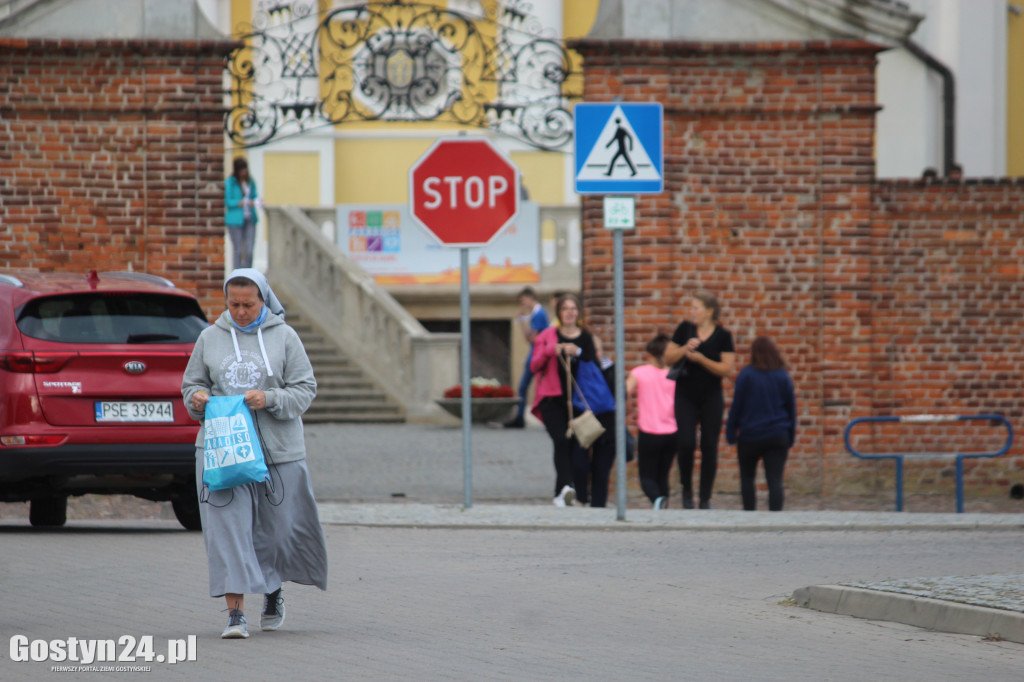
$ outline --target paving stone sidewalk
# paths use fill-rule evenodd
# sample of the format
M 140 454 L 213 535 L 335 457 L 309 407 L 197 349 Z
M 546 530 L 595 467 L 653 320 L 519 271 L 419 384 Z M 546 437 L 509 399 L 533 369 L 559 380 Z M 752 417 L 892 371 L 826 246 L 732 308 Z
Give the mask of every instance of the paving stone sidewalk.
M 309 425 L 305 431 L 310 465 L 324 524 L 351 526 L 429 527 L 511 529 L 670 530 L 687 531 L 756 530 L 778 532 L 805 530 L 999 530 L 1017 533 L 1024 529 L 1024 503 L 1007 499 L 968 499 L 967 514 L 949 513 L 955 501 L 944 496 L 907 497 L 906 513 L 892 512 L 890 495 L 832 497 L 790 495 L 785 513 L 740 512 L 737 494 L 722 490 L 716 497 L 714 511 L 680 510 L 677 496 L 671 509 L 653 512 L 631 479 L 625 521 L 618 521 L 615 509 L 553 508 L 548 497 L 553 478 L 550 444 L 542 428 L 510 429 L 479 427 L 473 429 L 473 505 L 463 508 L 463 449 L 459 426 L 403 425 Z M 1024 575 L 954 576 L 802 587 L 793 594 L 798 604 L 827 611 L 1024 642 Z M 169 505 L 116 496 L 72 498 L 68 518 L 129 518 L 174 519 Z M 0 504 L 0 518 L 25 518 L 26 505 Z

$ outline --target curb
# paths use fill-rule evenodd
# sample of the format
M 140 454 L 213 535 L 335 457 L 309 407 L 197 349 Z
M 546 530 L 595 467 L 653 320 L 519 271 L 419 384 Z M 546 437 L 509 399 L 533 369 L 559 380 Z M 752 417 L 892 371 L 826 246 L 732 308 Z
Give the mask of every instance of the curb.
M 1024 644 L 1024 613 L 959 603 L 919 596 L 893 593 L 840 585 L 822 585 L 801 588 L 794 591 L 793 598 L 799 606 L 825 612 L 874 620 L 897 622 L 930 630 L 986 637 Z
M 455 504 L 382 503 L 376 504 L 350 504 L 323 502 L 318 505 L 321 522 L 325 524 L 394 527 L 432 527 L 488 529 L 629 530 L 778 531 L 895 530 L 1017 530 L 1024 528 L 1024 514 L 931 514 L 900 512 L 836 512 L 832 511 L 752 512 L 733 510 L 669 510 L 627 509 L 624 522 L 617 520 L 616 508 L 597 509 L 584 507 L 558 508 L 547 505 L 475 505 L 468 508 Z

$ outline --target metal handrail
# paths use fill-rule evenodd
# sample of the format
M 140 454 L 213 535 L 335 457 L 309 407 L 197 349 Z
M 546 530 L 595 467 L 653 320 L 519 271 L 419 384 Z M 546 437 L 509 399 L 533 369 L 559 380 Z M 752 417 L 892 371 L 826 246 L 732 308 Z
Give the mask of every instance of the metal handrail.
M 1011 447 L 1014 434 L 1012 426 L 1004 416 L 996 414 L 958 415 L 926 414 L 912 415 L 863 417 L 852 420 L 847 426 L 844 432 L 844 442 L 848 451 L 856 457 L 864 459 L 893 459 L 896 463 L 896 511 L 903 511 L 903 461 L 905 457 L 956 457 L 956 493 L 957 513 L 963 513 L 963 460 L 969 458 L 996 457 L 1006 453 Z M 856 450 L 850 442 L 850 433 L 857 424 L 873 422 L 929 423 L 948 422 L 953 421 L 982 421 L 995 422 L 1004 426 L 1007 431 L 1006 443 L 997 451 L 940 453 L 931 452 L 913 453 L 863 453 Z

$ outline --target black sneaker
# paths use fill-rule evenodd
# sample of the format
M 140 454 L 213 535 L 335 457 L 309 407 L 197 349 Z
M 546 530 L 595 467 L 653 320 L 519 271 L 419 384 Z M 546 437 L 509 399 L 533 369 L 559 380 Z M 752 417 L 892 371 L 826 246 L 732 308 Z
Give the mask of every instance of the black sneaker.
M 518 418 L 507 421 L 503 425 L 504 428 L 525 428 L 525 422 L 523 418 Z
M 278 588 L 276 591 L 264 595 L 264 605 L 260 622 L 261 630 L 266 631 L 274 631 L 281 627 L 284 621 L 285 615 L 285 609 L 283 599 L 282 589 Z
M 694 509 L 694 502 L 692 496 L 688 496 L 684 495 L 682 501 L 682 505 L 684 509 Z

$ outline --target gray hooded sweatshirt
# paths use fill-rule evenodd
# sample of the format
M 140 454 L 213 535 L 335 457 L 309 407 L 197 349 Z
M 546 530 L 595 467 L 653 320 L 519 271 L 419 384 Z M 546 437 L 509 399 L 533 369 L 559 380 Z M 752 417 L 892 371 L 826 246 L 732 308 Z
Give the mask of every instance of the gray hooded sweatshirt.
M 229 312 L 224 311 L 217 321 L 200 334 L 183 376 L 182 392 L 186 409 L 193 418 L 202 422 L 204 414 L 191 409 L 191 398 L 198 390 L 206 390 L 211 396 L 243 394 L 250 389 L 262 390 L 266 396 L 266 407 L 253 413 L 265 446 L 268 464 L 302 460 L 306 456 L 301 416 L 309 407 L 316 394 L 316 383 L 311 365 L 297 333 L 279 316 L 270 312 L 256 332 L 245 332 L 233 327 Z M 204 429 L 200 428 L 196 442 L 197 447 L 203 447 L 205 442 Z

